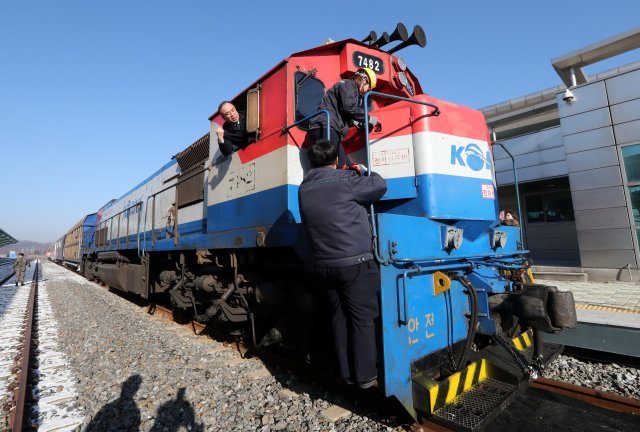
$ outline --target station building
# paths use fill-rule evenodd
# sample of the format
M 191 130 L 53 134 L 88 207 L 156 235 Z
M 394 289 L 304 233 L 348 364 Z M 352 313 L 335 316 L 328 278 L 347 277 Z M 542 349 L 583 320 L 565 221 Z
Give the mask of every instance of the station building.
M 517 211 L 515 179 L 517 175 L 524 246 L 530 253 L 539 276 L 557 279 L 563 277 L 594 281 L 625 280 L 640 281 L 639 263 L 640 207 L 640 61 L 588 76 L 582 68 L 640 47 L 640 27 L 553 59 L 552 63 L 562 82 L 557 86 L 483 108 L 489 127 L 495 134 L 495 138 L 507 151 L 499 145 L 494 146 L 495 169 L 501 209 Z

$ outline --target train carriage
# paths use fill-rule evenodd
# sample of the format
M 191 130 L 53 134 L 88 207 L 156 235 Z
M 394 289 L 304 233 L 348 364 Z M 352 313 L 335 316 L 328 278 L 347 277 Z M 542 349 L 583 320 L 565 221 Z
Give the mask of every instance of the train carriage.
M 83 256 L 86 255 L 85 247 L 90 240 L 95 226 L 96 218 L 96 213 L 85 216 L 72 227 L 65 235 L 63 241 L 62 239 L 56 242 L 56 247 L 59 247 L 58 242 L 61 242 L 60 246 L 62 246 L 62 260 L 66 265 L 79 267 L 81 264 Z
M 260 348 L 269 346 L 315 364 L 327 362 L 314 341 L 331 337 L 325 326 L 323 304 L 308 272 L 309 254 L 298 207 L 298 187 L 308 167 L 305 145 L 309 116 L 327 114 L 316 109 L 326 89 L 340 79 L 348 79 L 362 66 L 371 66 L 378 78 L 377 91 L 365 95 L 363 109 L 379 117 L 381 128 L 350 131 L 344 147 L 352 160 L 366 164 L 387 179 L 388 191 L 380 202 L 370 208 L 376 258 L 381 266 L 381 355 L 379 360 L 380 390 L 398 399 L 412 416 L 431 415 L 450 425 L 479 425 L 503 406 L 550 357 L 540 342 L 538 331 L 556 332 L 576 324 L 572 294 L 530 282 L 523 275 L 528 264 L 517 227 L 499 225 L 492 155 L 486 124 L 480 112 L 426 95 L 420 82 L 401 58 L 370 43 L 349 39 L 295 53 L 275 66 L 232 101 L 247 117 L 247 131 L 255 142 L 227 157 L 220 154 L 213 130 L 222 122 L 219 112 L 210 116 L 211 130 L 133 189 L 98 212 L 92 239 L 82 251 L 82 270 L 86 276 L 143 297 L 164 296 L 175 307 L 191 312 L 196 320 L 238 331 Z M 424 45 L 417 27 L 412 40 Z M 468 400 L 484 408 L 471 410 Z
M 66 236 L 66 234 L 54 242 L 54 247 L 53 256 L 53 260 L 57 263 L 62 263 L 64 259 L 63 255 L 64 249 L 64 240 Z

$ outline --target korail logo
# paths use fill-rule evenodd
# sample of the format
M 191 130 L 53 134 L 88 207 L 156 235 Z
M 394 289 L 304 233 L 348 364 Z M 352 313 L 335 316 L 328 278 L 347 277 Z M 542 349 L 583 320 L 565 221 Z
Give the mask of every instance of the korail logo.
M 484 169 L 491 169 L 492 165 L 490 152 L 488 150 L 484 156 L 482 149 L 476 144 L 470 143 L 464 146 L 451 145 L 451 165 L 459 165 L 464 167 L 468 167 L 474 171 L 480 171 Z

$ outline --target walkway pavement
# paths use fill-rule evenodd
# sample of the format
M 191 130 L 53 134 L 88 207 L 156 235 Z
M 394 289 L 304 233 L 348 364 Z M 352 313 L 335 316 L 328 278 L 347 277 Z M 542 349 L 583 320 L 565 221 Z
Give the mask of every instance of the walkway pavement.
M 577 303 L 615 308 L 634 310 L 640 313 L 640 283 L 618 282 L 608 282 L 604 283 L 598 282 L 553 281 L 544 280 L 540 280 L 540 283 L 555 286 L 561 291 L 572 291 L 574 294 L 574 298 Z
M 578 322 L 592 324 L 640 330 L 640 283 L 618 282 L 593 282 L 559 281 L 541 280 L 540 283 L 557 287 L 561 291 L 573 291 Z M 613 352 L 618 352 L 614 348 L 608 347 Z M 599 336 L 591 335 L 597 338 Z

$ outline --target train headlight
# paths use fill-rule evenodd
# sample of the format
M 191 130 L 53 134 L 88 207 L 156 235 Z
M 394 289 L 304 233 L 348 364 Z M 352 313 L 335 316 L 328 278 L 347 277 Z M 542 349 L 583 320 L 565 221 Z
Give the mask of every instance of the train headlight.
M 405 71 L 407 67 L 406 63 L 404 59 L 400 57 L 398 57 L 397 60 L 397 64 L 400 71 Z
M 408 80 L 405 73 L 404 72 L 400 72 L 397 74 L 398 78 L 398 79 L 402 85 L 402 86 L 406 86 L 408 82 Z
M 506 246 L 507 240 L 507 233 L 503 231 L 495 230 L 493 230 L 491 236 L 491 245 L 492 249 L 503 248 Z

